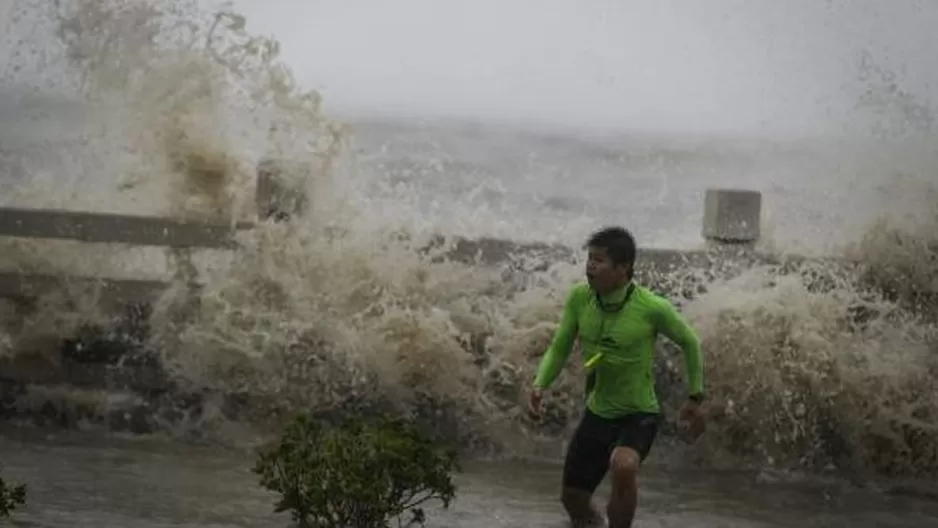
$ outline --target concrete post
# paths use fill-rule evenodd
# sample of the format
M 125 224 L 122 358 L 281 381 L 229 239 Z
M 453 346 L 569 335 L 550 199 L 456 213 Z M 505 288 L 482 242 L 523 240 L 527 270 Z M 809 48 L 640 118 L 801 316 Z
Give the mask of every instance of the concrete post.
M 14 8 L 15 0 L 0 0 L 0 45 L 4 45 L 5 38 L 12 32 L 12 19 L 14 12 Z
M 291 177 L 291 172 L 305 170 L 301 166 L 284 160 L 269 158 L 265 158 L 257 165 L 256 202 L 257 215 L 260 220 L 272 219 L 276 221 L 283 221 L 295 215 L 300 215 L 304 212 L 307 205 L 307 199 L 304 190 L 300 184 L 305 179 L 300 177 Z
M 752 245 L 759 239 L 761 227 L 761 193 L 756 191 L 728 189 L 707 189 L 705 196 L 702 235 L 708 242 L 720 244 Z

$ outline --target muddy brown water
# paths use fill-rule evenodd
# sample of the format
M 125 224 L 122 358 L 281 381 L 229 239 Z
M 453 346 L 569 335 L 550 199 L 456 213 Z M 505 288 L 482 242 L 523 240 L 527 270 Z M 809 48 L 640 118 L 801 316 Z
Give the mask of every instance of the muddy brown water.
M 259 487 L 250 469 L 252 458 L 246 451 L 185 443 L 158 437 L 136 437 L 90 432 L 39 431 L 34 429 L 8 428 L 0 432 L 0 454 L 5 479 L 28 484 L 28 505 L 14 516 L 15 525 L 48 528 L 262 527 L 285 528 L 291 525 L 288 515 L 272 513 L 273 495 Z M 763 473 L 720 473 L 671 469 L 649 463 L 641 478 L 640 505 L 636 526 L 643 528 L 766 527 L 938 527 L 938 502 L 929 498 L 899 495 L 835 480 L 802 482 L 768 477 Z M 479 528 L 532 526 L 559 527 L 567 525 L 556 498 L 560 468 L 556 463 L 538 463 L 478 461 L 464 464 L 464 471 L 457 477 L 458 497 L 448 510 L 431 510 L 429 526 Z

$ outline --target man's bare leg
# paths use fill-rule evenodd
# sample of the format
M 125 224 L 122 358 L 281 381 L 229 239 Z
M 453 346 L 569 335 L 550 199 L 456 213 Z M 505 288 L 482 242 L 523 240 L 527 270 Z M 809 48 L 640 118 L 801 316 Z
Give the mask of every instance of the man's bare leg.
M 569 487 L 564 487 L 561 500 L 570 518 L 572 528 L 581 528 L 598 527 L 603 526 L 604 520 L 598 509 L 592 502 L 592 493 L 587 491 Z
M 607 514 L 609 522 L 609 528 L 631 528 L 637 504 L 637 475 L 641 462 L 640 454 L 633 449 L 625 446 L 615 448 L 612 454 L 610 462 L 611 478 L 611 495 L 607 507 Z

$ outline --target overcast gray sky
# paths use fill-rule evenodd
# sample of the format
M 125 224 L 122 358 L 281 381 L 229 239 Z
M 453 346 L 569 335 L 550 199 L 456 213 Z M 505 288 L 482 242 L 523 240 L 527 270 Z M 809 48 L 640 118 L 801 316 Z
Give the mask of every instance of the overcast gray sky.
M 906 71 L 902 86 L 925 98 L 937 90 L 938 1 L 928 0 L 433 0 L 239 0 L 234 3 L 248 18 L 251 31 L 273 34 L 282 42 L 286 58 L 301 80 L 321 89 L 330 108 L 361 113 L 438 115 L 544 121 L 577 125 L 712 131 L 806 132 L 839 123 L 856 98 L 850 96 L 857 54 L 865 48 L 893 69 Z
M 237 9 L 247 15 L 250 32 L 275 35 L 283 44 L 285 57 L 300 81 L 323 91 L 328 110 L 346 115 L 439 116 L 536 121 L 585 127 L 810 135 L 822 132 L 869 129 L 868 116 L 854 109 L 863 87 L 857 81 L 858 54 L 866 51 L 886 68 L 900 73 L 899 85 L 919 102 L 938 102 L 938 0 L 297 0 L 233 0 Z M 0 0 L 0 13 L 15 0 Z M 34 67 L 37 76 L 50 67 Z M 198 0 L 210 5 L 221 0 Z

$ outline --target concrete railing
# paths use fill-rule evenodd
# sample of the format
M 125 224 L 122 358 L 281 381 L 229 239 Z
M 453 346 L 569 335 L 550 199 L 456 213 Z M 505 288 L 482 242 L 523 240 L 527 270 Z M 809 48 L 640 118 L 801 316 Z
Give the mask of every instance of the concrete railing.
M 166 218 L 73 211 L 14 208 L 0 208 L 0 237 L 73 240 L 91 244 L 103 243 L 166 247 L 185 261 L 189 251 L 200 248 L 213 249 L 232 249 L 237 247 L 234 235 L 239 231 L 254 228 L 254 222 L 243 222 L 233 225 L 210 224 Z M 713 247 L 750 249 L 759 238 L 761 206 L 761 194 L 754 191 L 711 189 L 705 195 L 702 233 L 711 250 L 692 251 L 640 250 L 640 260 L 645 267 L 664 268 L 706 266 Z M 118 302 L 147 302 L 169 286 L 169 282 L 100 277 L 27 274 L 11 271 L 0 271 L 0 298 L 32 298 L 61 287 L 63 279 L 80 286 L 84 283 L 101 287 L 102 297 Z M 491 238 L 475 239 L 455 238 L 445 250 L 446 257 L 459 261 L 495 264 L 519 255 L 541 257 L 545 259 L 568 258 L 574 254 L 571 248 L 534 243 L 523 243 Z M 306 207 L 305 197 L 285 187 L 277 177 L 280 165 L 272 160 L 259 164 L 255 206 L 260 220 L 284 218 Z M 438 246 L 445 242 L 442 237 L 430 246 Z
M 195 269 L 190 260 L 191 251 L 199 249 L 236 249 L 235 234 L 239 231 L 253 229 L 255 222 L 240 222 L 226 225 L 159 217 L 90 212 L 8 207 L 0 209 L 0 237 L 70 240 L 92 244 L 122 244 L 126 245 L 164 247 L 170 250 L 190 280 L 196 281 Z M 19 299 L 34 298 L 63 287 L 64 281 L 77 288 L 99 288 L 101 300 L 108 303 L 148 302 L 170 285 L 167 281 L 134 279 L 115 279 L 97 276 L 37 274 L 0 269 L 0 297 Z M 268 159 L 259 165 L 255 193 L 255 203 L 259 221 L 271 218 L 282 219 L 305 207 L 305 201 L 295 200 L 296 195 L 277 178 L 277 163 Z

